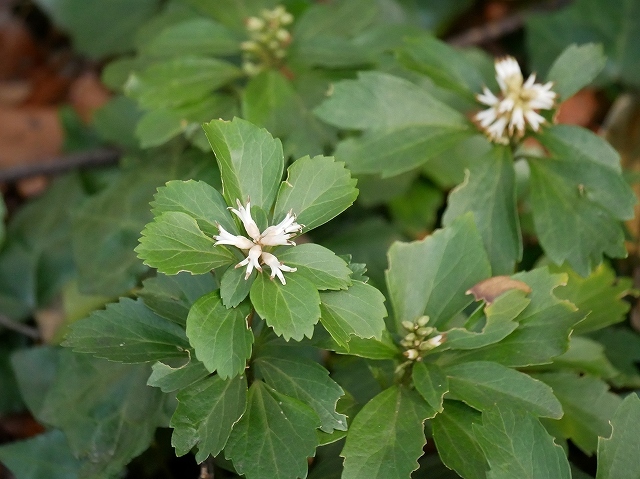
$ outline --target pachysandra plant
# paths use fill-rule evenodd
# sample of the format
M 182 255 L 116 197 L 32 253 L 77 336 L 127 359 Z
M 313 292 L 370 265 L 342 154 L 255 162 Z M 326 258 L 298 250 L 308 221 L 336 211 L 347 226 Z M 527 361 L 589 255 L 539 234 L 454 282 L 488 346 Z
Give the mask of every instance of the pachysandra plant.
M 407 68 L 424 75 L 431 83 L 417 85 L 406 79 L 378 72 L 362 72 L 356 80 L 337 82 L 331 95 L 315 112 L 325 121 L 344 129 L 364 131 L 361 135 L 348 137 L 337 146 L 335 157 L 344 161 L 354 174 L 377 174 L 384 178 L 421 168 L 429 176 L 431 162 L 457 172 L 462 182 L 450 193 L 443 221 L 446 226 L 466 212 L 472 211 L 496 274 L 511 274 L 522 257 L 522 236 L 519 211 L 533 218 L 533 231 L 548 258 L 558 265 L 567 262 L 584 277 L 601 263 L 603 256 L 625 257 L 624 233 L 621 221 L 633 218 L 636 198 L 622 174 L 619 155 L 606 141 L 584 128 L 554 124 L 553 119 L 557 105 L 591 82 L 605 64 L 601 46 L 592 44 L 569 47 L 553 64 L 544 83 L 537 83 L 534 73 L 525 80 L 517 61 L 510 57 L 496 60 L 495 79 L 486 77 L 460 52 L 432 37 L 407 39 L 399 54 L 400 62 Z M 588 63 L 591 67 L 575 71 L 571 65 Z M 532 147 L 529 139 L 536 141 L 542 148 Z
M 280 140 L 242 119 L 229 122 L 218 120 L 203 125 L 217 159 L 224 187 L 222 194 L 202 181 L 171 181 L 159 188 L 152 205 L 154 220 L 144 228 L 137 251 L 147 264 L 158 269 L 160 276 L 146 281 L 137 301 L 125 298 L 73 325 L 65 343 L 78 351 L 125 363 L 155 362 L 149 384 L 168 392 L 177 391 L 178 405 L 170 424 L 174 429 L 172 443 L 180 456 L 195 448 L 198 462 L 222 453 L 231 460 L 237 472 L 250 479 L 305 477 L 308 457 L 313 456 L 320 440 L 317 429 L 329 437 L 335 431 L 347 430 L 346 416 L 336 411 L 336 402 L 344 393 L 320 364 L 308 359 L 310 346 L 299 341 L 313 336 L 321 323 L 336 343 L 347 347 L 354 338 L 382 339 L 386 313 L 383 294 L 365 282 L 360 265 L 353 265 L 322 246 L 308 242 L 297 245 L 293 240 L 336 216 L 352 204 L 358 192 L 345 166 L 328 157 L 302 158 L 292 163 L 283 182 L 285 161 Z
M 143 113 L 136 127 L 136 134 L 142 148 L 158 146 L 182 136 L 206 152 L 208 145 L 199 124 L 212 118 L 230 119 L 237 115 L 266 128 L 283 141 L 286 156 L 298 157 L 304 154 L 320 154 L 336 142 L 336 130 L 314 117 L 310 110 L 320 102 L 332 79 L 349 77 L 354 69 L 372 65 L 382 51 L 371 34 L 377 25 L 387 23 L 378 3 L 358 0 L 358 7 L 350 0 L 305 5 L 295 2 L 258 1 L 240 5 L 226 0 L 191 6 L 167 5 L 150 24 L 145 40 L 140 42 L 137 57 L 118 60 L 106 68 L 105 79 L 114 88 L 122 88 L 126 95 L 136 101 Z

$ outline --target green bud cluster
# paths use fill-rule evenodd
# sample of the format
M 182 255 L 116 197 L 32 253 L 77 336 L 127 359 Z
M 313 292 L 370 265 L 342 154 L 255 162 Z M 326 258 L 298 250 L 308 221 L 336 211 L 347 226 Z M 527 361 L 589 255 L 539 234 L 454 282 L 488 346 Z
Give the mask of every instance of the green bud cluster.
M 243 69 L 247 75 L 254 76 L 262 71 L 275 66 L 279 66 L 286 56 L 288 47 L 291 42 L 291 34 L 285 27 L 293 22 L 294 18 L 283 6 L 279 6 L 272 10 L 262 10 L 260 16 L 246 18 L 245 25 L 250 39 L 241 43 L 241 48 L 243 52 Z
M 403 321 L 402 325 L 408 332 L 400 343 L 406 349 L 403 355 L 411 361 L 420 361 L 424 353 L 441 345 L 445 340 L 445 336 L 432 327 L 428 326 L 430 318 L 427 316 L 421 316 L 416 322 L 407 321 Z

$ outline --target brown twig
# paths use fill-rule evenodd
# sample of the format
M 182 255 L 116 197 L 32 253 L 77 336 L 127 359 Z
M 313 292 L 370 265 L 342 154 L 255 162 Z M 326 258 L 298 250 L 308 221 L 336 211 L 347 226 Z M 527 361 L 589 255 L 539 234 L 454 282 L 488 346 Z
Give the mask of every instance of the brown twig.
M 90 168 L 110 166 L 116 164 L 120 157 L 120 151 L 113 149 L 97 149 L 91 151 L 76 153 L 59 157 L 44 159 L 36 163 L 7 168 L 0 170 L 0 182 L 11 182 L 30 177 L 41 175 L 55 175 L 67 172 L 77 168 Z
M 199 479 L 214 479 L 214 468 L 213 459 L 210 455 L 201 465 L 201 467 Z
M 515 32 L 522 28 L 527 17 L 533 13 L 543 12 L 556 10 L 569 4 L 572 0 L 551 0 L 543 3 L 543 4 L 529 10 L 517 12 L 507 16 L 499 20 L 476 27 L 471 28 L 461 33 L 452 36 L 446 39 L 447 43 L 459 47 L 466 47 L 485 44 L 490 41 L 498 39 L 508 34 Z
M 0 314 L 0 325 L 8 329 L 12 330 L 30 338 L 36 341 L 40 341 L 40 333 L 36 328 L 20 323 L 14 321 L 8 317 Z

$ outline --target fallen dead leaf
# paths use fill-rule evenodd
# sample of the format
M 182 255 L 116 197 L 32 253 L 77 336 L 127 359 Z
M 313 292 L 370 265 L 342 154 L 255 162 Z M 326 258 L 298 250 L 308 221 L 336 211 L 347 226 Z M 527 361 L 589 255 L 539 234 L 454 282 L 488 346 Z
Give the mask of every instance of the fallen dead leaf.
M 556 117 L 558 123 L 570 124 L 588 127 L 592 125 L 597 114 L 600 108 L 600 104 L 596 90 L 585 88 L 560 104 Z
M 72 84 L 69 91 L 69 100 L 76 112 L 86 124 L 91 123 L 94 113 L 105 104 L 109 101 L 111 95 L 108 89 L 103 85 L 95 72 L 88 71 L 84 73 L 77 78 Z
M 29 198 L 40 195 L 44 192 L 47 187 L 49 183 L 49 178 L 44 175 L 39 175 L 30 177 L 19 180 L 16 185 L 18 192 L 22 198 Z
M 521 281 L 512 279 L 508 276 L 497 276 L 481 281 L 467 291 L 466 294 L 473 294 L 476 300 L 484 300 L 489 305 L 498 297 L 507 291 L 514 289 L 518 289 L 528 294 L 531 292 L 531 288 L 525 283 Z
M 640 96 L 628 93 L 619 96 L 609 111 L 602 127 L 603 135 L 620 154 L 623 169 L 636 175 L 640 175 Z M 626 222 L 626 226 L 636 241 L 627 241 L 627 248 L 631 254 L 638 254 L 640 250 L 640 204 L 636 204 L 634 218 Z M 640 198 L 640 183 L 636 182 L 632 185 L 636 196 Z
M 63 131 L 56 108 L 51 107 L 29 108 L 0 108 L 0 168 L 20 165 L 37 162 L 44 159 L 59 155 L 63 144 Z
M 25 76 L 34 66 L 42 61 L 42 55 L 29 31 L 21 21 L 11 16 L 6 12 L 0 12 L 0 79 L 10 79 Z
M 5 106 L 16 106 L 22 103 L 27 99 L 31 92 L 31 84 L 25 80 L 9 80 L 5 81 L 0 81 L 0 105 Z

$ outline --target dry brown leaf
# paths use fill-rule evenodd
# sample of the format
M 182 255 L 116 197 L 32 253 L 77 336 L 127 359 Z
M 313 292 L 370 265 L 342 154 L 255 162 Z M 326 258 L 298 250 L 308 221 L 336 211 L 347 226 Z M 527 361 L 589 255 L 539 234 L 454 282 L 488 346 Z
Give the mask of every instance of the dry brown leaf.
M 42 55 L 39 50 L 29 31 L 22 22 L 15 18 L 0 12 L 0 79 L 10 79 L 20 77 L 26 75 L 34 66 L 42 61 Z
M 588 127 L 592 124 L 600 106 L 596 90 L 585 88 L 560 104 L 556 119 L 558 123 L 570 124 Z
M 609 111 L 603 125 L 603 134 L 606 140 L 610 142 L 620 155 L 623 169 L 637 175 L 640 174 L 640 96 L 628 93 L 619 96 Z M 636 204 L 634 219 L 627 221 L 626 225 L 632 235 L 637 239 L 633 242 L 627 242 L 627 248 L 631 254 L 637 254 L 640 246 L 640 203 Z M 640 184 L 636 182 L 632 186 L 636 196 L 640 198 Z
M 56 108 L 51 107 L 41 108 L 0 108 L 0 168 L 31 163 L 59 155 L 63 144 L 63 131 Z
M 74 81 L 71 86 L 69 92 L 69 100 L 76 112 L 85 123 L 91 123 L 94 113 L 105 104 L 109 101 L 111 95 L 108 89 L 104 87 L 97 75 L 93 72 L 85 72 Z
M 512 279 L 508 276 L 497 276 L 481 281 L 467 291 L 466 294 L 473 294 L 476 300 L 483 300 L 488 304 L 490 304 L 497 298 L 507 291 L 514 289 L 518 289 L 528 294 L 531 292 L 531 288 L 525 283 L 521 281 Z

